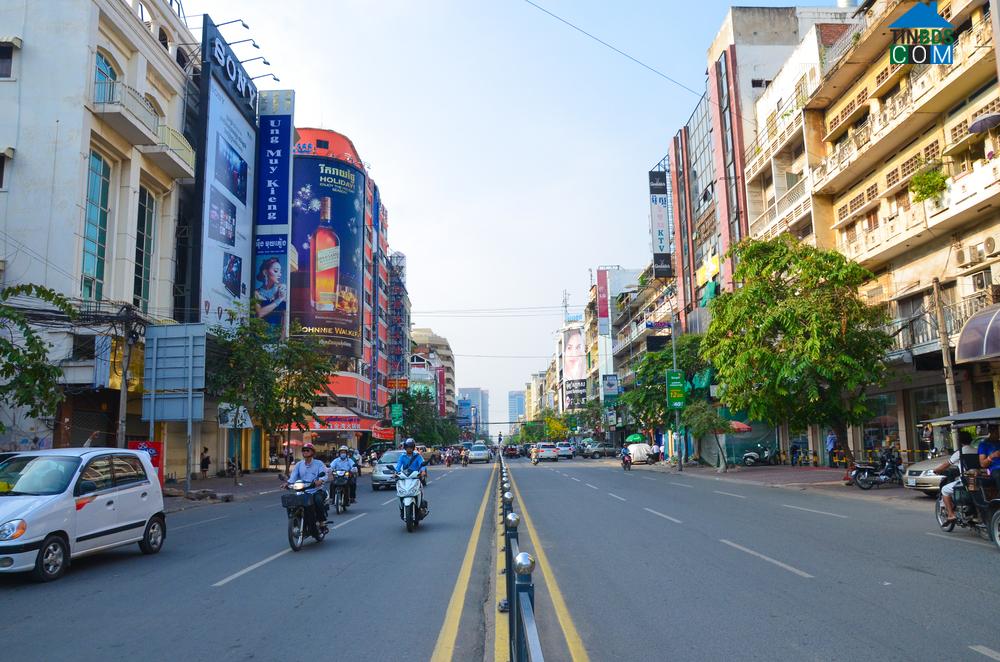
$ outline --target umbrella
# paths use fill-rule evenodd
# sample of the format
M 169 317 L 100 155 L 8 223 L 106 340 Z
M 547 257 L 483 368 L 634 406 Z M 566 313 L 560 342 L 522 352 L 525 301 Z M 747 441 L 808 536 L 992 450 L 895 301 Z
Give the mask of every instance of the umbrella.
M 969 125 L 968 130 L 970 134 L 976 134 L 985 132 L 997 127 L 1000 126 L 1000 113 L 988 113 L 981 116 Z
M 586 438 L 582 439 L 580 443 L 583 445 L 587 445 L 592 444 L 593 440 L 590 436 Z
M 625 441 L 630 444 L 635 443 L 642 443 L 646 441 L 644 436 L 637 433 L 635 433 L 628 436 Z
M 752 427 L 742 422 L 733 420 L 735 421 L 730 421 L 730 431 L 737 433 L 746 433 L 752 431 Z

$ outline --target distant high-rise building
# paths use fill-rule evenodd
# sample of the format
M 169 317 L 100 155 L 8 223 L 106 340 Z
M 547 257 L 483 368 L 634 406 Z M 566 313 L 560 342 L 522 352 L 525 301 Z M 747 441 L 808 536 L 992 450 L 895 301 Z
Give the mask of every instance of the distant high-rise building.
M 414 347 L 414 353 L 423 355 L 429 358 L 436 358 L 445 369 L 445 390 L 446 416 L 452 416 L 456 414 L 455 368 L 454 356 L 449 342 L 446 338 L 435 333 L 429 328 L 413 328 L 410 334 Z
M 512 431 L 517 425 L 519 418 L 525 415 L 525 391 L 521 390 L 508 392 L 508 422 Z
M 474 428 L 477 435 L 484 436 L 489 435 L 489 423 L 490 419 L 489 408 L 489 394 L 488 390 L 477 387 L 459 388 L 459 399 L 470 401 L 471 405 L 474 409 L 476 413 L 474 417 Z

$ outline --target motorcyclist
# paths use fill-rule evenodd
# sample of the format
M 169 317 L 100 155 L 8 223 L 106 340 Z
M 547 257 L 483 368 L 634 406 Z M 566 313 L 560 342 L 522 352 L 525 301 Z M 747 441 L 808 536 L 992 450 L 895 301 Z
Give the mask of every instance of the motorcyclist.
M 538 452 L 537 446 L 533 446 L 530 450 L 530 458 L 532 461 L 536 461 Z
M 467 466 L 469 461 L 469 453 L 470 453 L 468 448 L 464 448 L 461 452 L 461 461 L 463 466 Z
M 622 448 L 620 452 L 620 457 L 623 461 L 627 457 L 630 462 L 632 460 L 631 453 L 628 444 L 623 444 Z
M 296 463 L 286 482 L 285 487 L 298 481 L 304 481 L 312 486 L 305 491 L 313 496 L 313 503 L 319 520 L 318 525 L 321 529 L 326 529 L 327 512 L 325 503 L 327 495 L 323 488 L 326 478 L 326 467 L 322 461 L 315 458 L 315 446 L 308 442 L 303 445 L 302 450 L 303 459 Z
M 331 472 L 342 471 L 347 471 L 349 476 L 348 481 L 350 503 L 356 502 L 356 494 L 358 466 L 350 455 L 349 450 L 347 446 L 342 445 L 339 449 L 338 456 L 332 462 L 330 466 Z
M 416 445 L 414 439 L 408 437 L 404 442 L 403 446 L 405 453 L 398 458 L 395 468 L 397 474 L 405 471 L 414 472 L 419 472 L 422 484 L 426 480 L 427 472 L 425 463 L 421 455 L 415 451 Z M 421 499 L 426 506 L 427 499 Z M 402 506 L 400 506 L 400 513 L 402 518 Z
M 963 454 L 975 454 L 977 449 L 972 446 L 973 438 L 969 432 L 963 430 L 958 433 L 960 449 L 952 454 L 948 460 L 934 469 L 935 473 L 944 475 L 953 467 L 963 470 L 971 467 L 961 467 L 961 458 Z M 946 525 L 956 520 L 953 495 L 955 488 L 963 482 L 960 474 L 959 477 L 945 485 L 941 487 L 942 500 L 947 512 Z

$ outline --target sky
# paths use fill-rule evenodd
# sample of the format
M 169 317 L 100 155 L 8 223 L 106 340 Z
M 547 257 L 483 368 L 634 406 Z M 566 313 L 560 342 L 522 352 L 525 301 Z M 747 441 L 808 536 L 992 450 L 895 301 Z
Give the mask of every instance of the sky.
M 670 140 L 692 113 L 698 97 L 552 18 L 524 0 L 341 0 L 183 0 L 192 27 L 201 25 L 200 13 L 208 12 L 217 24 L 241 17 L 251 29 L 234 24 L 221 28 L 228 41 L 255 38 L 261 49 L 245 44 L 233 46 L 242 59 L 263 55 L 272 64 L 246 63 L 251 76 L 273 71 L 282 81 L 258 80 L 261 89 L 295 89 L 297 126 L 333 129 L 351 138 L 379 188 L 389 213 L 389 246 L 406 254 L 414 326 L 429 326 L 449 340 L 456 357 L 456 386 L 489 389 L 491 421 L 507 421 L 507 391 L 523 389 L 531 373 L 546 369 L 562 319 L 562 293 L 566 290 L 571 313 L 582 312 L 597 265 L 641 268 L 650 261 L 648 171 L 666 155 Z M 536 0 L 538 4 L 694 90 L 704 89 L 706 52 L 731 4 L 720 0 L 624 0 Z M 793 3 L 755 0 L 752 5 L 788 5 Z M 835 5 L 801 0 L 796 5 Z

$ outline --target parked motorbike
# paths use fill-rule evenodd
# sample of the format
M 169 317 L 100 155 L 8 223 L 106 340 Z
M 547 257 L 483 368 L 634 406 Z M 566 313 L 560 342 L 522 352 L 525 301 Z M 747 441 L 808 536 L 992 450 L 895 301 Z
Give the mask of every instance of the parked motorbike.
M 336 514 L 340 514 L 346 511 L 350 503 L 349 490 L 350 472 L 343 470 L 339 470 L 334 473 L 333 479 L 330 483 L 330 501 Z
M 282 506 L 286 508 L 288 516 L 288 538 L 291 549 L 296 552 L 301 549 L 307 536 L 313 536 L 317 542 L 322 542 L 329 531 L 327 527 L 320 527 L 313 496 L 308 490 L 312 484 L 300 480 L 286 486 L 292 493 L 282 495 L 281 500 Z M 319 477 L 326 476 L 324 471 Z M 283 474 L 280 479 L 285 480 Z
M 895 456 L 890 456 L 883 459 L 882 468 L 878 469 L 875 465 L 867 463 L 858 463 L 850 473 L 850 477 L 861 490 L 869 490 L 874 486 L 878 486 L 887 483 L 903 484 L 903 467 Z
M 400 516 L 405 523 L 408 532 L 412 532 L 418 527 L 421 520 L 428 515 L 427 501 L 423 497 L 423 491 L 419 472 L 415 471 L 397 472 L 396 490 L 400 508 Z
M 625 455 L 621 457 L 621 462 L 623 470 L 627 471 L 631 471 L 632 461 L 631 456 Z
M 752 466 L 760 464 L 771 465 L 777 463 L 777 455 L 771 448 L 762 446 L 758 444 L 758 448 L 763 450 L 751 450 L 744 453 L 742 457 L 742 463 L 746 466 Z

